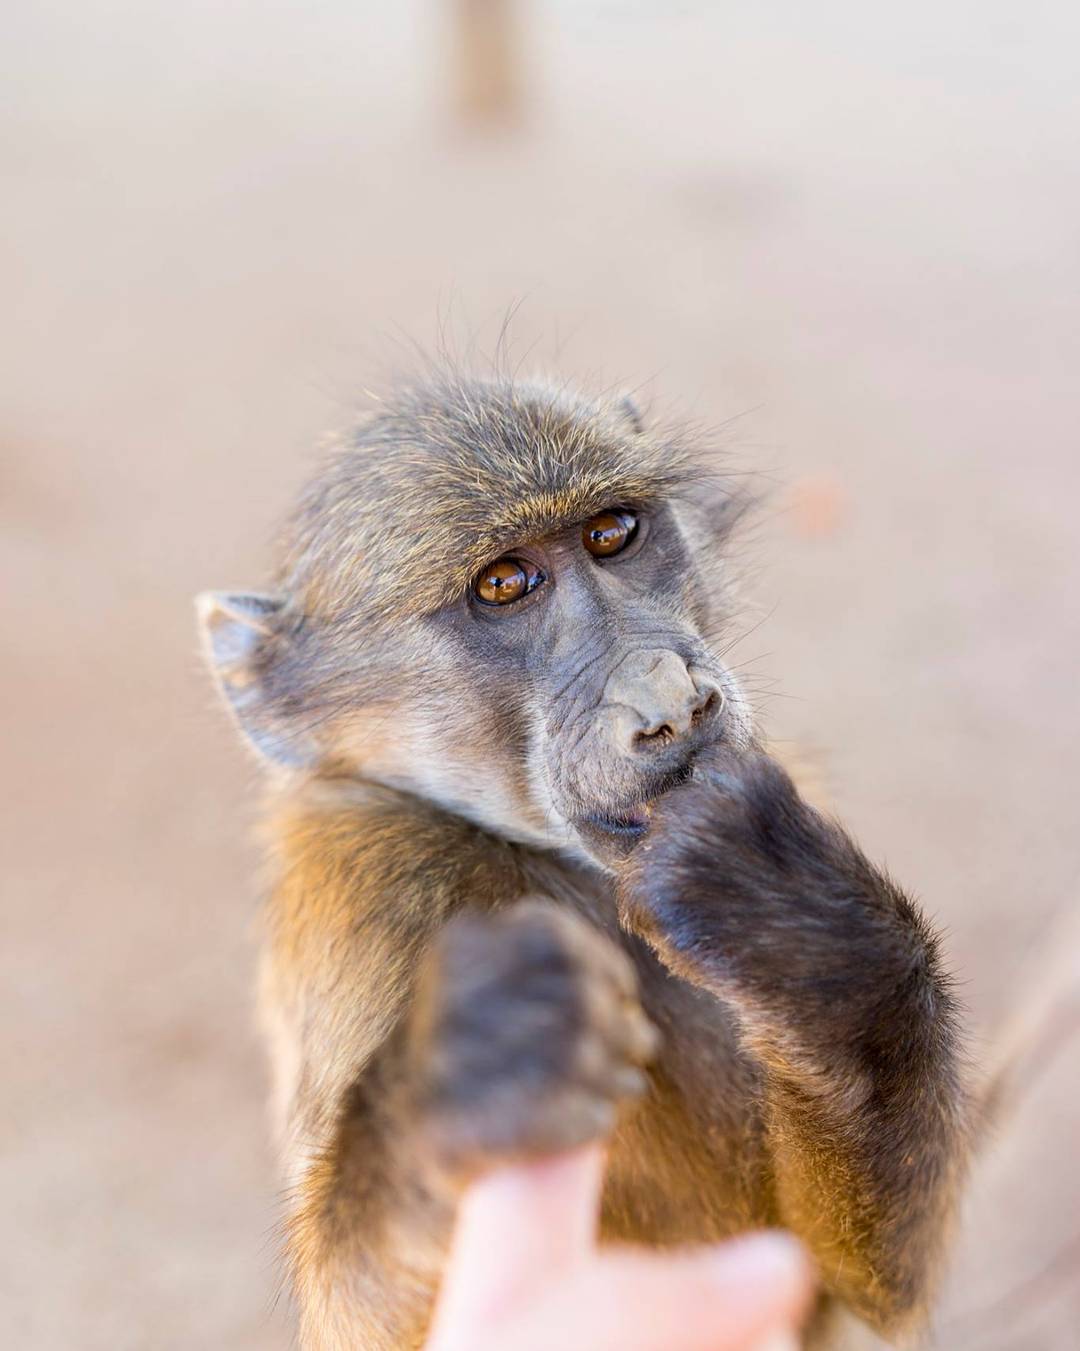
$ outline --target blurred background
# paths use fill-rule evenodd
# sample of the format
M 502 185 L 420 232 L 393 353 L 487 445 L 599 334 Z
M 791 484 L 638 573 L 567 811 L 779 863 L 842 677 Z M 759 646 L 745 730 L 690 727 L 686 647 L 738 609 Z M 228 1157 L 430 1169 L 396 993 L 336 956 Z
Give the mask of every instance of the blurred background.
M 1080 335 L 1080 10 L 1064 1 L 918 0 L 903 6 L 785 0 L 400 0 L 39 2 L 6 7 L 0 39 L 0 315 L 4 725 L 0 1313 L 8 1345 L 54 1351 L 290 1346 L 290 1319 L 275 1295 L 276 1183 L 263 1120 L 264 1071 L 250 1012 L 259 855 L 250 835 L 257 779 L 200 671 L 190 599 L 199 588 L 261 583 L 274 526 L 329 431 L 445 328 L 482 360 L 512 306 L 511 347 L 528 366 L 635 389 L 646 407 L 718 425 L 740 467 L 761 471 L 773 493 L 754 548 L 753 616 L 743 648 L 772 733 L 815 763 L 833 804 L 944 925 L 985 1064 L 1013 1010 L 1042 998 L 1014 1120 L 985 1155 L 938 1335 L 941 1348 L 1069 1348 L 1080 1313 L 1077 949 L 1080 554 L 1076 544 Z

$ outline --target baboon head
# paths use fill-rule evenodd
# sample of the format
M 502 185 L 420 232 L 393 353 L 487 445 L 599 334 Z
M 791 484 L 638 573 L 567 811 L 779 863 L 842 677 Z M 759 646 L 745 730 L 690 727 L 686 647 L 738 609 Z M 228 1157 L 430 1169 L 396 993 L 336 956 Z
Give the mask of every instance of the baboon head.
M 446 377 L 403 392 L 368 419 L 309 486 L 287 530 L 274 593 L 207 593 L 198 602 L 209 660 L 244 732 L 267 760 L 293 772 L 377 781 L 436 801 L 511 839 L 581 852 L 606 865 L 646 832 L 651 803 L 689 775 L 703 748 L 720 741 L 744 745 L 752 735 L 746 701 L 713 647 L 725 621 L 722 543 L 742 500 L 694 457 L 683 437 L 650 431 L 626 399 L 590 400 L 544 384 Z

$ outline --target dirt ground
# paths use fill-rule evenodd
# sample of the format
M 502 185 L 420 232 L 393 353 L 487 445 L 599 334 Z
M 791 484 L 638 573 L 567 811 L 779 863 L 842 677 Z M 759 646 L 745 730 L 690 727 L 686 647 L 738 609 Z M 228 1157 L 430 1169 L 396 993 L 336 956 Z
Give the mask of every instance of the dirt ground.
M 1080 726 L 1080 551 L 1076 546 L 1080 253 L 1078 11 L 1062 3 L 877 6 L 570 0 L 523 4 L 524 97 L 518 121 L 499 129 L 468 127 L 453 115 L 447 20 L 436 0 L 296 6 L 87 0 L 9 13 L 1 46 L 2 527 L 5 804 L 3 829 L 0 1319 L 7 1345 L 43 1351 L 158 1351 L 289 1346 L 289 1319 L 274 1297 L 276 1192 L 263 1121 L 264 1073 L 249 1014 L 257 855 L 248 833 L 254 776 L 199 669 L 190 597 L 205 586 L 259 584 L 274 524 L 328 431 L 445 322 L 489 348 L 507 306 L 521 302 L 511 335 L 526 364 L 640 389 L 645 403 L 719 427 L 737 467 L 762 471 L 775 492 L 753 547 L 755 574 L 742 652 L 770 728 L 822 765 L 831 801 L 945 927 L 975 1028 L 973 1055 L 985 1061 L 1027 981 L 1046 993 L 1046 951 L 1073 974 L 1032 1062 L 1017 1123 L 986 1154 L 937 1345 L 979 1351 L 1065 1351 L 1080 1316 L 1076 950 L 1079 843 L 1075 783 Z

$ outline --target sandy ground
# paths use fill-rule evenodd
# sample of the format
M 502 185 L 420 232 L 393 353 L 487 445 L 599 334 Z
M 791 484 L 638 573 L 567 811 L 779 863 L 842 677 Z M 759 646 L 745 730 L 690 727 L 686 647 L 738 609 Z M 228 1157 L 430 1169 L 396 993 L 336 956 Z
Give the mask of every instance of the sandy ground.
M 638 388 L 657 408 L 723 426 L 737 465 L 765 472 L 776 491 L 753 552 L 759 564 L 743 650 L 774 734 L 821 758 L 832 799 L 875 856 L 885 858 L 947 928 L 982 1058 L 1028 972 L 1039 986 L 1046 944 L 1067 960 L 1076 943 L 1050 937 L 1077 908 L 1080 556 L 1076 543 L 1080 242 L 1076 8 L 1038 2 L 875 7 L 578 1 L 529 6 L 527 99 L 519 126 L 488 134 L 459 127 L 448 112 L 445 36 L 436 4 L 174 5 L 89 0 L 9 14 L 0 71 L 4 200 L 0 215 L 2 532 L 5 791 L 3 830 L 0 1320 L 10 1345 L 46 1351 L 286 1347 L 290 1324 L 274 1297 L 275 1182 L 263 1132 L 264 1074 L 249 1015 L 257 855 L 247 836 L 255 775 L 214 704 L 197 658 L 189 597 L 204 586 L 260 583 L 272 528 L 318 444 L 444 318 L 488 347 L 508 304 L 522 301 L 512 334 L 527 363 Z M 1044 1047 L 1016 1130 L 989 1155 L 940 1346 L 1065 1349 L 1077 1320 L 1076 1037 Z

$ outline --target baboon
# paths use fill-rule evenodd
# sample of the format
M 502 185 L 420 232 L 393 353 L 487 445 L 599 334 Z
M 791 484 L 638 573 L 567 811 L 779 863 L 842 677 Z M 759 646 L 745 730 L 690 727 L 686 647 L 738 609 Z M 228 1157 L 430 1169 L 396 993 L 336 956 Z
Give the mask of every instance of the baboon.
M 740 682 L 720 657 L 718 639 L 735 615 L 725 546 L 745 498 L 686 436 L 648 424 L 628 399 L 589 397 L 543 382 L 442 374 L 404 386 L 370 415 L 313 479 L 286 529 L 273 592 L 204 594 L 198 603 L 208 659 L 240 726 L 272 771 L 267 829 L 274 870 L 261 981 L 288 1201 L 285 1244 L 305 1349 L 393 1351 L 422 1344 L 461 1186 L 486 1166 L 607 1139 L 601 1237 L 659 1246 L 714 1241 L 755 1226 L 786 1226 L 806 1242 L 819 1268 L 824 1298 L 810 1339 L 827 1338 L 828 1305 L 845 1305 L 887 1336 L 908 1330 L 924 1314 L 967 1151 L 970 1115 L 958 1063 L 955 1005 L 933 932 L 913 902 L 834 823 L 809 806 L 765 749 Z

